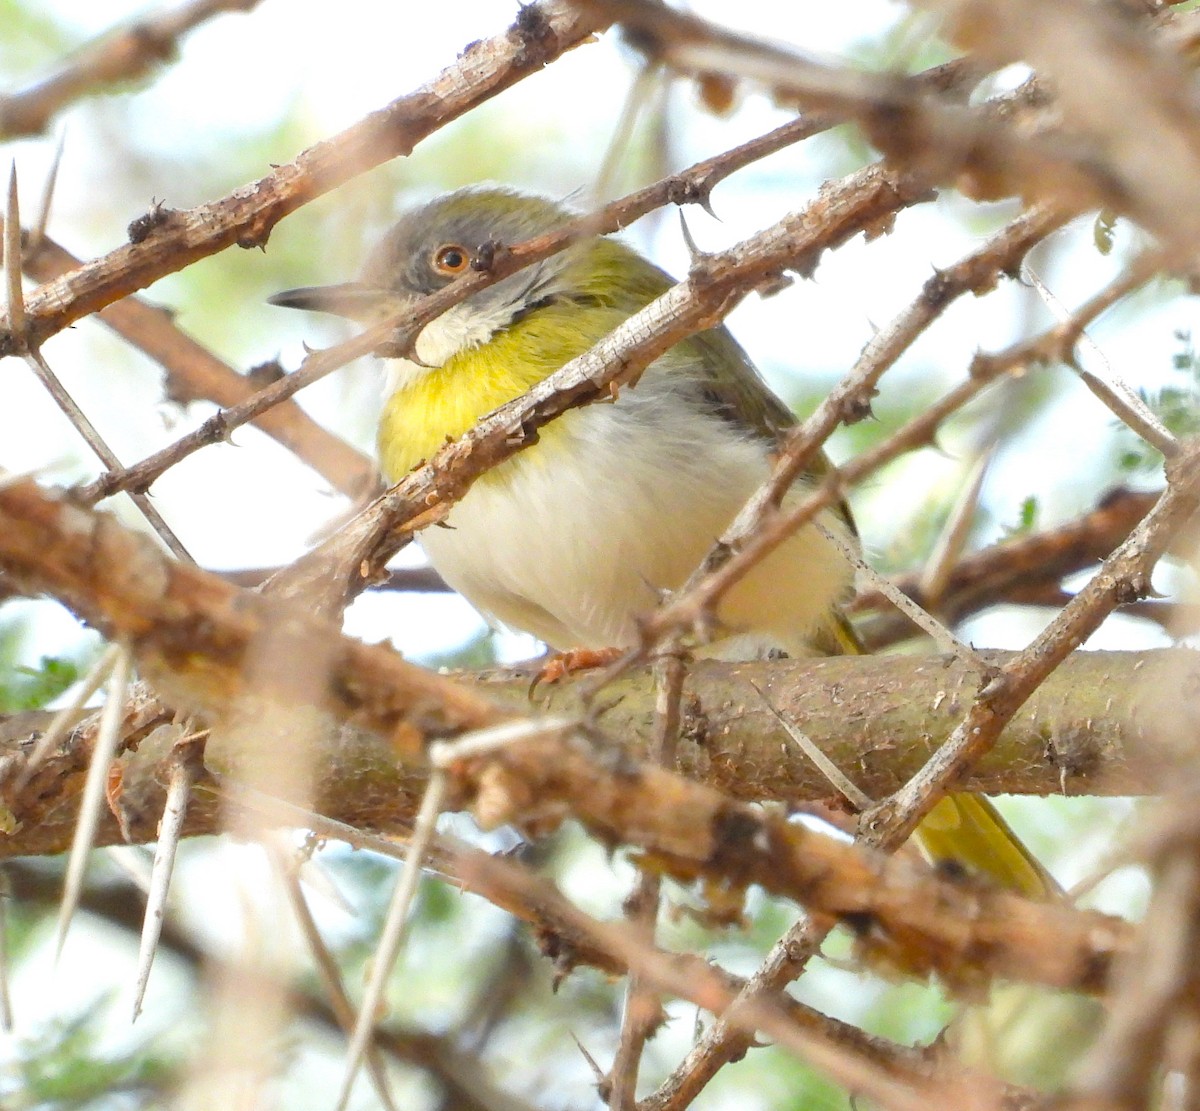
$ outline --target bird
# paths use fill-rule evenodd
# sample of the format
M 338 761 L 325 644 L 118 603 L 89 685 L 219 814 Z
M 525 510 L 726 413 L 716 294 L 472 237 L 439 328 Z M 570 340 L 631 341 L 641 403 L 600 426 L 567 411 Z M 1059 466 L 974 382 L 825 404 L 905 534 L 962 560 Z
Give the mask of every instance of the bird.
M 772 469 L 773 456 L 797 417 L 769 387 L 727 328 L 719 325 L 677 343 L 611 401 L 569 410 L 539 430 L 539 440 L 479 477 L 438 528 L 424 530 L 420 542 L 435 570 L 491 622 L 529 633 L 557 651 L 623 649 L 638 644 L 639 620 L 684 582 Z M 406 357 L 387 358 L 387 388 L 377 432 L 382 474 L 391 484 L 491 411 L 527 391 L 676 284 L 668 274 L 619 238 L 587 234 L 562 250 L 468 297 L 422 328 Z M 357 281 L 287 290 L 269 299 L 277 306 L 327 312 L 371 325 L 453 282 L 499 244 L 512 244 L 563 228 L 577 213 L 554 199 L 498 185 L 474 185 L 441 195 L 402 214 L 372 253 Z M 856 532 L 848 507 L 835 504 L 797 531 L 724 596 L 715 615 L 715 637 L 703 653 L 738 661 L 780 652 L 795 657 L 862 652 L 842 607 L 853 589 Z M 957 792 L 942 799 L 915 832 L 918 842 L 934 863 L 978 874 L 1037 898 L 1055 893 L 1054 881 L 986 798 Z M 800 498 L 829 468 L 821 454 L 787 497 Z

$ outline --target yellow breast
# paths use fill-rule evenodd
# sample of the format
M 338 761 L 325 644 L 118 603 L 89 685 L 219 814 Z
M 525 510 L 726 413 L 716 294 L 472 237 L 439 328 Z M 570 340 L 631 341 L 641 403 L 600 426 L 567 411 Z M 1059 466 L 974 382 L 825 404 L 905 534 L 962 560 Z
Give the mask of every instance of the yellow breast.
M 451 439 L 459 437 L 488 412 L 517 397 L 588 348 L 623 319 L 623 314 L 608 307 L 565 305 L 547 305 L 494 335 L 488 342 L 455 355 L 439 367 L 430 368 L 402 383 L 385 404 L 378 431 L 378 449 L 381 469 L 386 479 L 393 483 Z M 542 430 L 543 444 L 554 441 L 559 420 Z

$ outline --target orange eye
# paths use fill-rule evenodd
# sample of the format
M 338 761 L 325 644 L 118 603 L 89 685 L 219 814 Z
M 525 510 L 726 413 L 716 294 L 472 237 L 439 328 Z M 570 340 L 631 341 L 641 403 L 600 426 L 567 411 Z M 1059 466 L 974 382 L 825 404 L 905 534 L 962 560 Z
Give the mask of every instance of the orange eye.
M 441 274 L 448 276 L 453 276 L 463 273 L 468 267 L 470 263 L 470 256 L 466 248 L 456 244 L 447 244 L 438 248 L 435 253 L 433 259 L 434 268 Z

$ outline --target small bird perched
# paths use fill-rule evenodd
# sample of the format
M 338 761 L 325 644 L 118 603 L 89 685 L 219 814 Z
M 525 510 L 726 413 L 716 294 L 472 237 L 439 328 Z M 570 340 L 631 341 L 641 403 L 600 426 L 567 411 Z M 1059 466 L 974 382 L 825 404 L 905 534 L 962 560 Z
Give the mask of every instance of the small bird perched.
M 720 326 L 682 341 L 647 368 L 635 388 L 625 388 L 614 402 L 570 410 L 540 430 L 539 441 L 480 477 L 439 528 L 422 533 L 421 544 L 443 578 L 493 620 L 533 634 L 554 649 L 627 647 L 637 643 L 637 619 L 685 580 L 771 469 L 772 454 L 796 418 L 768 388 L 730 332 Z M 389 397 L 380 420 L 378 444 L 383 473 L 391 483 L 498 406 L 517 397 L 591 346 L 674 284 L 667 274 L 617 239 L 592 236 L 465 299 L 421 330 L 411 359 L 390 359 Z M 575 214 L 552 200 L 491 186 L 466 188 L 435 199 L 403 216 L 370 258 L 359 282 L 286 291 L 270 299 L 276 305 L 336 313 L 369 324 L 399 311 L 464 274 L 487 245 L 511 244 L 560 228 Z M 853 543 L 854 526 L 845 506 L 825 511 L 766 558 L 724 597 L 717 613 L 719 636 L 709 653 L 744 660 L 774 649 L 798 656 L 860 651 L 840 608 L 852 586 L 853 568 L 829 534 Z M 944 799 L 917 832 L 934 859 L 957 861 L 1031 894 L 1046 893 L 1053 883 L 985 800 L 965 794 Z M 799 496 L 827 464 L 822 456 L 791 496 Z

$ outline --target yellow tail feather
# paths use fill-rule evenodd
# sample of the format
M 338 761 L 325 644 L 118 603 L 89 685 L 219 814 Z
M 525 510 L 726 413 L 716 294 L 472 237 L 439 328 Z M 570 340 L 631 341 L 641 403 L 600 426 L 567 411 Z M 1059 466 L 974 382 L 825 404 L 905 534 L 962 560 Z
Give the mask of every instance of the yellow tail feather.
M 934 863 L 951 862 L 987 876 L 1000 885 L 1037 898 L 1062 897 L 1062 889 L 1018 838 L 995 808 L 984 796 L 956 792 L 940 800 L 913 834 L 924 852 Z
M 914 838 L 932 863 L 957 865 L 973 873 L 985 875 L 1001 886 L 1035 898 L 1062 898 L 1062 888 L 1019 839 L 993 805 L 983 796 L 965 793 L 954 793 L 940 800 L 915 831 Z M 839 612 L 832 615 L 828 626 L 820 631 L 815 641 L 818 649 L 829 654 L 867 654 L 846 616 Z

